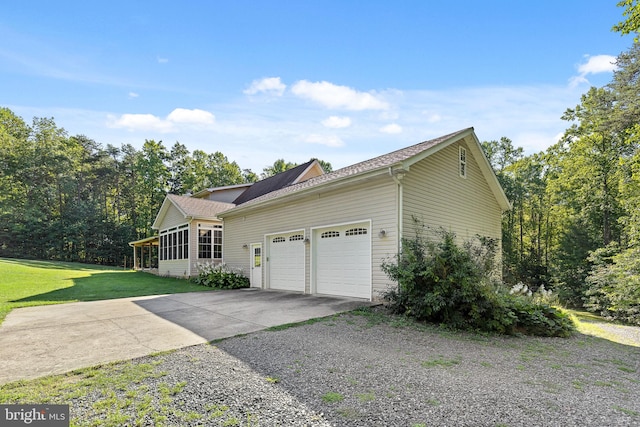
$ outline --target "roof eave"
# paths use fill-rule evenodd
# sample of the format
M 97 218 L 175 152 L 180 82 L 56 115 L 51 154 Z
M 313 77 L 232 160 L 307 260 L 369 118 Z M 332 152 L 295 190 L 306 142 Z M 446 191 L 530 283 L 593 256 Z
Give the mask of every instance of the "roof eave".
M 468 144 L 475 158 L 483 160 L 477 162 L 487 182 L 494 194 L 499 205 L 503 212 L 508 211 L 512 209 L 512 205 L 505 193 L 483 149 L 477 137 L 473 131 L 470 135 L 473 139 L 474 144 Z
M 218 214 L 221 219 L 231 214 L 237 214 L 260 207 L 268 206 L 273 203 L 278 202 L 287 198 L 296 198 L 305 196 L 317 192 L 326 190 L 341 184 L 348 179 L 354 182 L 370 178 L 377 175 L 387 174 L 389 169 L 390 165 L 386 165 L 378 168 L 355 174 L 339 178 L 312 186 L 295 192 L 288 193 L 261 201 L 247 204 L 247 206 L 241 205 Z M 391 166 L 401 166 L 400 162 L 391 165 Z

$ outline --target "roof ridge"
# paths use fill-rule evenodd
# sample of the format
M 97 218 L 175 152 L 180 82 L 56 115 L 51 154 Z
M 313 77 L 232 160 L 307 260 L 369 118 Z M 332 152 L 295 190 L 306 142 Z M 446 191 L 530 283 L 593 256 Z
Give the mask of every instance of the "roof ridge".
M 385 154 L 344 167 L 335 171 L 314 177 L 299 183 L 287 185 L 283 187 L 251 199 L 236 205 L 243 206 L 257 203 L 267 200 L 286 194 L 291 193 L 342 178 L 383 168 L 405 160 L 412 157 L 453 137 L 473 129 L 473 127 L 469 127 L 430 140 L 426 140 L 408 147 L 401 148 Z

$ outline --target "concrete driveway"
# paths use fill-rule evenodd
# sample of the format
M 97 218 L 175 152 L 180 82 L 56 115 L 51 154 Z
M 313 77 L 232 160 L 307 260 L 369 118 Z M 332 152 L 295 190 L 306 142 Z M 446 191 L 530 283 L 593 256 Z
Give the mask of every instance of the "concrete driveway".
M 29 379 L 109 362 L 134 358 L 157 352 L 198 344 L 283 324 L 297 322 L 351 310 L 370 303 L 359 300 L 250 289 L 229 291 L 212 291 L 129 298 L 33 307 L 14 309 L 0 326 L 0 384 L 22 379 Z

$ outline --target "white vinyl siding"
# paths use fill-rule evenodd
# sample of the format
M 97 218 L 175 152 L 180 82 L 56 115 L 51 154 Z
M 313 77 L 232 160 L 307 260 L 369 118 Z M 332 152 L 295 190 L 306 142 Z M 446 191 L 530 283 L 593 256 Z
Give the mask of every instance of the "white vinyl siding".
M 477 151 L 475 144 L 471 149 L 463 139 L 452 143 L 412 164 L 403 166 L 407 172 L 397 182 L 387 173 L 367 177 L 355 182 L 349 179 L 320 187 L 304 195 L 293 195 L 276 199 L 268 206 L 244 210 L 224 216 L 224 261 L 233 267 L 242 267 L 248 276 L 250 258 L 247 242 L 266 242 L 266 237 L 282 230 L 304 229 L 305 235 L 311 236 L 312 244 L 305 246 L 305 293 L 319 292 L 313 287 L 314 261 L 311 256 L 314 247 L 313 240 L 321 237 L 312 232 L 337 224 L 361 223 L 366 220 L 370 225 L 370 269 L 373 299 L 377 299 L 392 283 L 381 269 L 381 264 L 397 255 L 400 229 L 405 237 L 412 237 L 414 233 L 412 217 L 416 217 L 431 229 L 442 227 L 455 233 L 460 241 L 479 235 L 500 239 L 502 210 L 475 157 Z M 465 179 L 460 178 L 460 147 L 465 149 Z M 401 197 L 403 206 L 397 205 Z
M 160 226 L 159 225 L 159 229 L 166 229 L 174 227 L 185 223 L 185 217 L 183 213 L 181 213 L 171 202 L 170 206 L 169 206 Z
M 305 229 L 305 235 L 311 235 L 311 229 L 333 224 L 342 224 L 366 219 L 371 221 L 371 279 L 373 287 L 373 298 L 377 298 L 379 292 L 384 291 L 391 282 L 380 269 L 382 261 L 397 254 L 397 211 L 396 207 L 397 187 L 390 177 L 385 174 L 361 183 L 355 183 L 288 201 L 282 199 L 273 207 L 257 208 L 248 213 L 225 216 L 224 221 L 224 261 L 231 266 L 241 267 L 248 276 L 249 268 L 249 256 L 248 249 L 242 247 L 245 242 L 263 241 L 265 235 L 269 235 L 282 230 Z M 310 245 L 305 245 L 305 293 L 311 293 L 310 252 Z M 382 238 L 377 235 L 382 228 L 388 233 Z
M 433 229 L 441 227 L 454 232 L 460 240 L 466 240 L 478 235 L 501 239 L 501 209 L 493 193 L 485 180 L 477 163 L 471 154 L 471 150 L 466 150 L 466 163 L 467 179 L 460 179 L 458 167 L 459 163 L 459 153 L 458 144 L 451 145 L 413 165 L 403 181 L 404 188 L 403 193 L 403 227 L 406 237 L 414 236 L 412 215 L 423 221 L 425 225 Z

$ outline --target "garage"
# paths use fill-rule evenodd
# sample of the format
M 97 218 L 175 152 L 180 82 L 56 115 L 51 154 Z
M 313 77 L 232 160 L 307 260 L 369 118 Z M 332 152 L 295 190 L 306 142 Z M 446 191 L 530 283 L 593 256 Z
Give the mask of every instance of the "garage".
M 315 292 L 320 294 L 344 296 L 370 299 L 372 294 L 371 287 L 371 230 L 370 221 L 319 228 L 313 230 L 313 243 Z
M 304 230 L 299 231 L 275 234 L 267 236 L 268 254 L 267 261 L 268 269 L 268 287 L 272 289 L 305 292 L 305 255 Z

